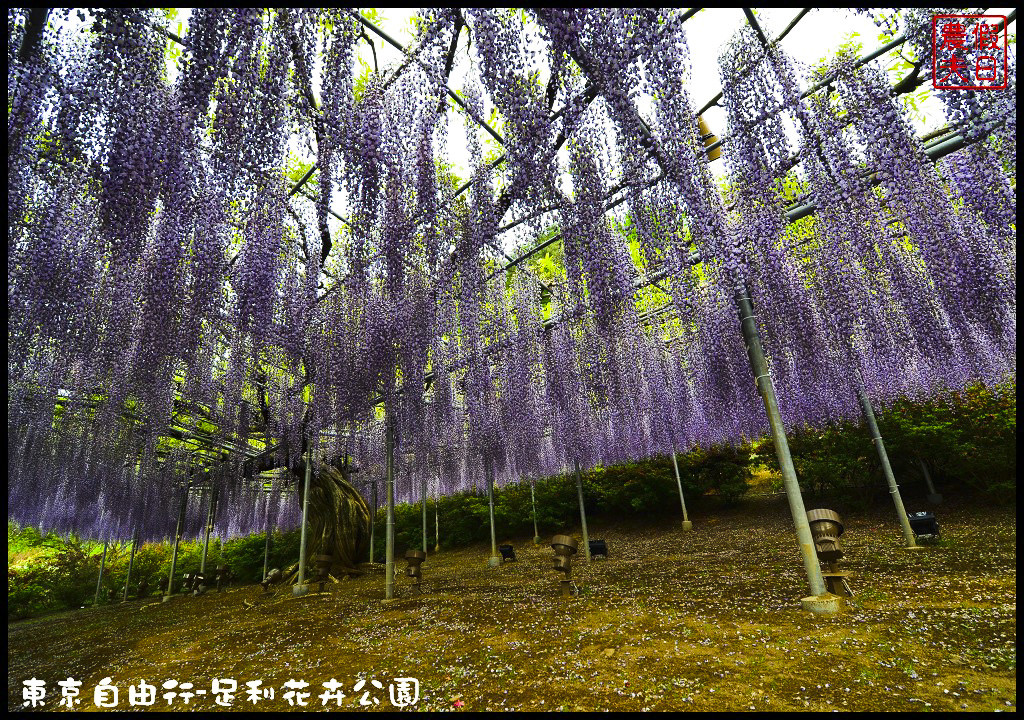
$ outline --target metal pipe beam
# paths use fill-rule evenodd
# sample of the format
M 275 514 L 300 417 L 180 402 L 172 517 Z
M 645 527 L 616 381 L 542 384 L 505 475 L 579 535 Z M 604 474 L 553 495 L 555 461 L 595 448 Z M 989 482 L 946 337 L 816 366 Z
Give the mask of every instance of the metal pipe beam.
M 308 517 L 309 499 L 313 461 L 313 443 L 311 442 L 306 454 L 306 461 L 303 496 L 299 556 L 298 582 L 293 588 L 293 596 L 305 595 L 308 591 L 308 587 L 305 582 L 305 577 L 307 554 Z
M 427 488 L 426 475 L 424 471 L 421 478 L 422 532 L 422 545 L 424 554 L 428 552 L 427 503 Z
M 531 477 L 530 482 L 532 516 L 534 528 L 534 544 L 540 544 L 541 540 L 538 529 L 535 496 L 535 480 Z
M 862 384 L 857 389 L 857 393 L 867 425 L 877 452 L 882 468 L 904 537 L 907 549 L 915 549 L 919 548 L 905 509 L 876 420 L 872 405 Z
M 127 601 L 133 564 L 137 548 L 139 535 L 137 530 L 133 536 L 132 545 L 132 550 L 130 556 L 129 565 L 127 571 L 125 584 L 122 601 L 123 602 Z
M 674 450 L 671 456 L 681 504 L 683 516 L 682 529 L 687 530 L 692 529 L 692 524 L 689 520 L 686 507 L 676 455 Z
M 580 465 L 578 460 L 575 460 L 574 466 L 579 508 L 580 512 L 582 539 L 586 562 L 590 562 L 591 558 L 588 529 L 585 508 Z
M 186 508 L 188 491 L 191 478 L 183 485 L 180 506 L 176 528 L 167 588 L 164 600 L 165 601 L 171 598 L 173 594 L 174 578 L 176 567 L 177 557 L 182 533 L 182 529 Z
M 485 457 L 483 462 L 487 485 L 489 508 L 490 534 L 491 540 L 491 555 L 489 559 L 489 567 L 498 567 L 502 562 L 497 550 L 493 492 L 494 478 L 493 466 L 490 460 Z
M 386 428 L 385 432 L 386 458 L 386 543 L 385 566 L 385 600 L 391 600 L 394 596 L 394 577 L 395 573 L 394 560 L 394 418 L 386 406 Z
M 94 607 L 98 606 L 99 602 L 100 594 L 105 566 L 105 560 L 107 555 L 108 545 L 109 541 L 105 541 L 99 571 L 94 599 Z
M 734 294 L 750 365 L 755 377 L 755 383 L 764 403 L 791 513 L 794 523 L 799 547 L 812 596 L 822 596 L 825 592 L 825 587 L 794 466 L 792 460 L 784 427 L 757 328 L 754 322 L 754 314 L 749 292 L 739 287 Z

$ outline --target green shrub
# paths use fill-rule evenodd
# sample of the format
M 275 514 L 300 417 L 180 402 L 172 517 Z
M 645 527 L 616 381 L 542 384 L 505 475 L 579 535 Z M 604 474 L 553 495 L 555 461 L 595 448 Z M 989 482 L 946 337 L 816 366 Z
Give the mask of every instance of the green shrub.
M 936 483 L 977 491 L 993 499 L 1006 501 L 1016 498 L 1016 405 L 1015 382 L 993 388 L 978 385 L 925 402 L 898 401 L 880 411 L 878 424 L 893 463 L 903 477 L 922 477 L 918 459 L 926 462 Z
M 876 409 L 877 419 L 898 481 L 905 491 L 922 482 L 919 459 L 926 462 L 940 490 L 958 488 L 1004 501 L 1016 498 L 1016 383 L 994 388 L 978 386 L 924 401 L 905 399 Z M 92 603 L 103 545 L 62 538 L 8 522 L 8 618 L 16 619 L 55 609 L 75 608 Z M 802 491 L 810 498 L 828 496 L 856 509 L 887 493 L 877 456 L 865 425 L 850 422 L 822 428 L 803 428 L 790 435 L 789 444 Z M 670 457 L 657 458 L 588 470 L 582 475 L 587 514 L 595 519 L 679 514 L 678 493 Z M 747 490 L 752 468 L 762 463 L 778 471 L 772 440 L 766 439 L 749 446 L 698 448 L 676 457 L 688 506 L 698 509 L 704 497 L 734 504 Z M 479 489 L 441 498 L 437 506 L 442 547 L 456 547 L 490 540 L 487 491 Z M 574 473 L 538 479 L 535 486 L 538 531 L 544 537 L 579 526 L 579 514 Z M 529 482 L 523 481 L 495 489 L 497 541 L 534 534 Z M 210 570 L 223 558 L 239 582 L 257 582 L 263 573 L 264 533 L 225 542 L 222 553 L 219 541 L 212 540 L 207 563 Z M 165 543 L 140 545 L 135 556 L 129 594 L 144 597 L 165 592 L 172 547 Z M 404 504 L 395 507 L 396 556 L 423 546 L 421 506 Z M 123 591 L 131 545 L 110 545 L 102 586 L 117 599 Z M 286 569 L 298 561 L 300 530 L 272 533 L 269 567 Z M 199 541 L 180 544 L 174 584 L 179 589 L 183 573 L 198 571 L 202 550 Z M 384 561 L 385 512 L 379 507 L 375 522 L 374 560 Z M 434 547 L 436 533 L 434 500 L 428 500 L 428 548 Z
M 678 490 L 670 457 L 657 457 L 641 461 L 606 467 L 597 467 L 581 474 L 587 514 L 597 520 L 603 517 L 650 516 L 679 513 Z M 751 474 L 748 466 L 749 450 L 716 447 L 706 451 L 699 449 L 678 457 L 681 480 L 688 502 L 698 504 L 701 494 L 715 495 L 727 503 L 733 503 L 746 492 Z M 489 507 L 486 490 L 478 489 L 440 498 L 438 509 L 441 543 L 445 547 L 457 547 L 490 540 Z M 578 526 L 580 521 L 575 475 L 571 473 L 536 480 L 535 490 L 538 533 L 546 536 Z M 534 534 L 529 481 L 522 481 L 494 489 L 495 519 L 498 543 L 508 538 Z M 395 507 L 395 553 L 398 558 L 408 549 L 422 548 L 422 513 L 420 504 L 400 504 Z M 385 554 L 385 508 L 379 508 L 376 516 L 374 550 L 375 562 L 382 562 Z M 428 549 L 435 545 L 436 530 L 433 500 L 428 500 Z
M 951 393 L 925 400 L 902 399 L 890 405 L 875 408 L 879 430 L 897 481 L 905 491 L 922 492 L 923 475 L 919 461 L 926 462 L 935 482 L 941 486 L 979 492 L 994 499 L 1007 500 L 1015 498 L 1016 465 L 1015 388 L 1013 384 L 992 388 L 973 386 L 960 393 Z M 856 508 L 864 507 L 888 492 L 880 462 L 864 421 L 857 423 L 848 422 L 820 429 L 804 428 L 787 437 L 801 490 L 813 498 L 827 495 Z M 769 439 L 757 446 L 758 456 L 778 472 L 773 442 Z
M 8 621 L 29 617 L 53 608 L 58 607 L 52 591 L 52 581 L 44 565 L 28 565 L 20 568 L 8 570 Z

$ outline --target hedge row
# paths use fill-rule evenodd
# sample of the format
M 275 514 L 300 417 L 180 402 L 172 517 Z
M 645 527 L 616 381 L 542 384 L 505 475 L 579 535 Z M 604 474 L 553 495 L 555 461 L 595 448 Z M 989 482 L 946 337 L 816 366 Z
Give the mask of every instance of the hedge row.
M 1016 391 L 1014 383 L 996 388 L 976 387 L 922 402 L 903 400 L 877 410 L 879 427 L 905 497 L 923 495 L 924 466 L 942 493 L 975 493 L 999 502 L 1015 500 L 1016 462 Z M 92 604 L 103 546 L 41 534 L 33 528 L 18 528 L 8 523 L 8 619 Z M 808 499 L 827 498 L 845 511 L 860 509 L 884 496 L 887 490 L 876 454 L 864 424 L 847 423 L 822 429 L 803 428 L 788 437 L 800 484 Z M 678 493 L 670 457 L 657 458 L 583 472 L 583 486 L 587 512 L 599 524 L 601 517 L 679 515 Z M 699 448 L 677 458 L 689 509 L 699 514 L 707 501 L 733 503 L 745 494 L 755 469 L 777 470 L 772 441 L 765 440 L 746 447 Z M 487 493 L 478 490 L 441 498 L 437 508 L 442 548 L 453 548 L 489 539 Z M 575 478 L 571 474 L 539 479 L 535 485 L 538 531 L 544 537 L 579 525 Z M 533 526 L 529 484 L 521 481 L 495 490 L 495 517 L 500 541 L 532 536 Z M 262 574 L 265 534 L 212 544 L 208 564 L 228 563 L 239 582 L 257 582 Z M 171 553 L 169 543 L 140 546 L 133 565 L 131 597 L 159 594 L 165 588 Z M 417 504 L 396 506 L 396 552 L 422 546 L 421 506 Z M 124 586 L 131 546 L 126 544 L 109 548 L 102 593 L 119 600 Z M 272 535 L 270 567 L 287 567 L 297 560 L 300 533 L 296 530 Z M 179 551 L 176 576 L 199 569 L 201 544 L 184 542 Z M 375 562 L 384 561 L 384 509 L 378 509 L 375 525 Z M 428 500 L 428 547 L 434 547 L 436 533 L 434 502 Z M 39 554 L 29 562 L 13 564 L 10 559 L 35 552 Z

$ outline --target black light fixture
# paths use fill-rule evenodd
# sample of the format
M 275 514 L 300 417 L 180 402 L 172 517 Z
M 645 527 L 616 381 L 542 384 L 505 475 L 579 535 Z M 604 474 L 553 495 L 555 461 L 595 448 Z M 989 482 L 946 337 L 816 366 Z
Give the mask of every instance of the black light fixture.
M 606 543 L 603 539 L 595 539 L 593 540 L 589 540 L 589 544 L 591 559 L 593 559 L 598 555 L 603 556 L 606 560 L 608 557 L 608 551 Z
M 919 539 L 927 539 L 932 540 L 939 539 L 940 535 L 940 528 L 933 512 L 927 511 L 908 513 L 908 518 L 914 535 Z
M 513 546 L 508 544 L 504 544 L 498 546 L 503 562 L 509 561 L 513 562 L 517 561 L 516 555 Z

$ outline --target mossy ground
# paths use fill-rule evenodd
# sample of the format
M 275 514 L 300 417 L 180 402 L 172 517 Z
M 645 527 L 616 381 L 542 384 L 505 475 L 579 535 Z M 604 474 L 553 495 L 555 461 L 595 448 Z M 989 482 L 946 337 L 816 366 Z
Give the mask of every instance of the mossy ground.
M 392 710 L 387 686 L 396 677 L 416 677 L 421 685 L 419 709 L 716 710 L 1015 710 L 1015 509 L 947 504 L 937 509 L 944 540 L 923 551 L 906 552 L 890 506 L 847 518 L 843 546 L 855 596 L 839 617 L 815 617 L 799 609 L 807 588 L 784 499 L 750 500 L 732 510 L 694 517 L 694 531 L 684 533 L 675 522 L 646 527 L 592 522 L 591 536 L 606 539 L 612 557 L 573 568 L 580 596 L 561 600 L 548 546 L 533 546 L 529 538 L 514 539 L 519 562 L 488 569 L 489 545 L 432 554 L 422 567 L 427 595 L 412 597 L 407 577 L 396 579 L 397 602 L 383 605 L 383 575 L 377 572 L 329 586 L 329 591 L 292 599 L 287 588 L 268 596 L 256 585 L 163 603 L 150 600 L 77 611 L 9 624 L 9 710 L 21 709 L 22 680 L 34 677 L 47 681 L 47 709 L 56 706 L 57 681 L 71 676 L 83 681 L 81 709 L 93 709 L 93 689 L 106 676 L 120 689 L 120 709 L 128 709 L 128 686 L 142 679 L 158 687 L 170 678 L 209 690 L 214 677 L 273 686 L 277 696 L 254 707 L 240 692 L 230 709 L 289 709 L 282 686 L 289 678 L 310 682 L 310 708 L 321 708 L 322 683 L 334 678 L 343 684 L 345 709 L 358 709 L 365 690 L 381 702 L 366 709 Z M 191 699 L 189 709 L 219 709 L 208 695 Z M 377 679 L 384 687 L 352 691 L 359 678 Z M 159 697 L 153 709 L 187 709 L 178 698 L 171 707 Z

